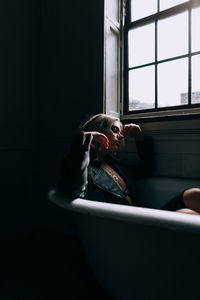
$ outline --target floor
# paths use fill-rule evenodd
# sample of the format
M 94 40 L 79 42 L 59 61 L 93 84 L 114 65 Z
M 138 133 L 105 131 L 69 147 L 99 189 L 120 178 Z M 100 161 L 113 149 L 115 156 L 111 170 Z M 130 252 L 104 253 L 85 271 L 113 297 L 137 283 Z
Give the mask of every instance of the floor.
M 80 242 L 74 237 L 65 236 L 65 234 L 43 228 L 37 231 L 10 240 L 2 241 L 0 258 L 1 268 L 0 273 L 1 277 L 0 282 L 0 300 L 35 300 L 90 299 L 98 299 L 111 300 L 111 298 L 99 285 L 95 279 L 85 258 Z

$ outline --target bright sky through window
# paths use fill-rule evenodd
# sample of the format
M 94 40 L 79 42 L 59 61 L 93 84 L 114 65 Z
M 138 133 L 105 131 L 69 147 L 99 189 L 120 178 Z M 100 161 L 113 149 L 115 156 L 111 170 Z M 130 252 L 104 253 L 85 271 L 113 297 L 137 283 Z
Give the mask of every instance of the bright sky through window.
M 160 10 L 162 10 L 167 9 L 176 5 L 181 4 L 189 1 L 187 0 L 160 0 Z
M 128 59 L 127 70 L 129 111 L 146 110 L 150 109 L 180 106 L 189 104 L 189 100 L 193 104 L 200 103 L 200 76 L 199 72 L 200 66 L 200 8 L 198 4 L 194 7 L 186 6 L 191 1 L 175 0 L 160 0 L 160 3 L 156 0 L 131 0 L 131 13 L 128 33 Z M 163 14 L 163 10 L 171 8 L 167 13 Z M 178 5 L 185 3 L 180 10 Z M 149 18 L 143 20 L 146 16 Z

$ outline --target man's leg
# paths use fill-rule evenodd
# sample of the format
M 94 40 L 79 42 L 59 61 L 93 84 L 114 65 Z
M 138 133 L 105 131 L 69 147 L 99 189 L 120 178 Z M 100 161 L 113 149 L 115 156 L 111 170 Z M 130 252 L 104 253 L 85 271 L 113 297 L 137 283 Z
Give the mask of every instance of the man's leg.
M 178 195 L 169 201 L 162 209 L 166 210 L 179 212 L 182 213 L 192 214 L 199 215 L 200 213 L 200 188 L 190 188 L 192 189 L 188 189 Z
M 186 208 L 188 208 L 197 212 L 200 213 L 200 188 L 192 188 L 184 191 L 183 196 L 183 201 L 185 204 Z

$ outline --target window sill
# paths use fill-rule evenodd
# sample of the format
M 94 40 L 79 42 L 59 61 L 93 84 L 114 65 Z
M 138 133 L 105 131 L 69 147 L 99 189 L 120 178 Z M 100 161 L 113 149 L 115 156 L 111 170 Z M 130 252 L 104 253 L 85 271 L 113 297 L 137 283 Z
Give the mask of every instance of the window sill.
M 121 120 L 136 120 L 144 122 L 166 120 L 189 119 L 193 119 L 200 118 L 200 108 L 198 107 L 199 108 L 194 108 L 175 110 L 167 110 L 163 111 L 139 113 L 122 115 L 121 118 Z
M 200 134 L 200 108 L 194 108 L 192 109 L 183 109 L 174 111 L 163 111 L 147 113 L 141 113 L 125 115 L 121 116 L 122 123 L 135 123 L 140 125 L 145 135 L 166 135 L 171 134 L 169 135 L 186 134 Z

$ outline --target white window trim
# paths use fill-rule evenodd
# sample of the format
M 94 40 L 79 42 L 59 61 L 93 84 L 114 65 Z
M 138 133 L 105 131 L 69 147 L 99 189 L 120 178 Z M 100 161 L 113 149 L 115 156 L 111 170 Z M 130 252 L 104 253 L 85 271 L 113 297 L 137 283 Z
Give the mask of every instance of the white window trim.
M 181 116 L 193 116 L 200 115 L 200 108 L 198 107 L 199 108 L 194 108 L 180 109 L 172 110 L 158 111 L 142 113 L 128 114 L 123 114 L 122 112 L 120 118 L 124 120 L 129 119 L 143 119 L 147 118 L 150 120 L 156 118 L 162 117 Z

